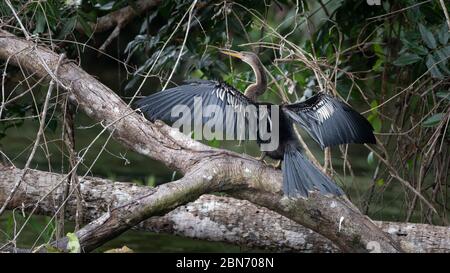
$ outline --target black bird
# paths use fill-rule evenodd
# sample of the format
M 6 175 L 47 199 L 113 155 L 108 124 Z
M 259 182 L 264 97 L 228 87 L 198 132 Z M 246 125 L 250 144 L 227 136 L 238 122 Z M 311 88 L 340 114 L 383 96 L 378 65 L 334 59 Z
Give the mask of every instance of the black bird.
M 371 124 L 362 116 L 345 103 L 324 93 L 319 93 L 304 101 L 291 104 L 283 104 L 279 106 L 279 145 L 276 150 L 267 152 L 267 155 L 276 160 L 282 160 L 283 184 L 283 193 L 290 197 L 307 197 L 310 191 L 319 191 L 323 194 L 340 195 L 344 192 L 326 175 L 304 156 L 300 144 L 294 131 L 294 123 L 298 124 L 323 148 L 335 145 L 350 143 L 376 143 Z M 191 81 L 183 85 L 159 92 L 139 100 L 135 104 L 145 115 L 151 121 L 158 119 L 168 122 L 175 122 L 171 116 L 171 109 L 176 105 L 187 105 L 191 111 L 195 112 L 194 97 L 200 97 L 204 107 L 208 105 L 216 105 L 225 110 L 226 106 L 243 107 L 250 105 L 258 106 L 263 105 L 270 106 L 270 103 L 257 103 L 257 97 L 265 92 L 267 85 L 267 81 L 263 66 L 256 54 L 249 52 L 240 52 L 229 50 L 220 50 L 224 54 L 238 58 L 250 65 L 256 75 L 256 82 L 247 87 L 243 94 L 231 86 L 219 81 L 205 80 Z M 232 124 L 235 136 L 238 129 L 238 123 L 235 116 L 223 122 L 224 131 L 227 124 Z M 263 143 L 258 134 L 258 144 Z

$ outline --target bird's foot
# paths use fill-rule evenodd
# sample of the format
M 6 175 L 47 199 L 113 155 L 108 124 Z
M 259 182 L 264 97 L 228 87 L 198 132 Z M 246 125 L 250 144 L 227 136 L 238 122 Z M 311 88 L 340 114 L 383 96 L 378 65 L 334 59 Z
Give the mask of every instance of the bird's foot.
M 267 155 L 267 153 L 266 152 L 262 152 L 260 156 L 256 158 L 258 161 L 263 161 L 263 160 Z
M 266 152 L 262 152 L 260 156 L 256 158 L 258 161 L 262 161 L 265 164 L 269 166 L 271 166 L 276 169 L 280 169 L 281 167 L 281 162 L 283 161 L 279 160 L 278 160 L 276 164 L 271 164 L 264 160 L 264 159 L 267 155 L 267 153 Z
M 275 169 L 281 169 L 281 162 L 283 161 L 279 160 L 278 159 L 277 163 L 272 165 Z

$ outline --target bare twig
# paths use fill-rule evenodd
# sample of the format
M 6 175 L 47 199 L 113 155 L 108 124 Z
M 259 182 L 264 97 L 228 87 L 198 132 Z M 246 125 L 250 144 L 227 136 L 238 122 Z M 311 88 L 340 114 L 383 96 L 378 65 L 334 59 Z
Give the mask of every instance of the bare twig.
M 184 39 L 179 53 L 173 68 L 163 88 L 163 90 L 165 90 L 170 82 L 171 79 L 177 67 L 182 55 L 183 55 L 183 51 L 185 47 L 186 42 L 188 37 L 193 13 L 197 0 L 194 0 L 191 5 L 190 10 L 189 8 L 189 13 L 188 17 L 187 26 Z
M 68 95 L 66 95 L 61 105 L 63 116 L 63 123 L 62 138 L 69 156 L 69 165 L 71 171 L 67 179 L 66 185 L 64 186 L 61 197 L 61 206 L 59 216 L 57 219 L 58 225 L 56 238 L 59 239 L 61 234 L 64 234 L 64 227 L 66 208 L 66 200 L 68 199 L 71 186 L 75 188 L 75 192 L 77 204 L 75 214 L 75 231 L 79 230 L 83 222 L 83 208 L 81 192 L 78 176 L 76 171 L 78 166 L 77 161 L 77 155 L 75 150 L 74 123 L 74 106 L 68 99 Z
M 17 181 L 14 186 L 10 194 L 0 209 L 0 215 L 3 213 L 8 203 L 12 198 L 22 182 L 25 175 L 30 165 L 38 146 L 39 146 L 40 140 L 44 132 L 44 128 L 46 121 L 46 116 L 51 95 L 53 89 L 56 82 L 52 79 L 50 82 L 46 97 L 45 99 L 41 116 L 41 120 L 37 135 L 31 152 L 26 163 L 21 176 Z M 58 70 L 62 61 L 65 57 L 65 54 L 61 54 L 55 69 L 55 76 L 58 72 Z
M 371 147 L 369 145 L 365 144 L 365 145 L 369 150 L 373 152 L 373 153 L 379 160 L 383 162 L 386 167 L 390 170 L 391 175 L 395 178 L 410 190 L 416 194 L 433 212 L 439 215 L 437 211 L 431 203 L 419 192 L 413 187 L 412 187 L 410 183 L 401 177 L 398 173 L 386 159 L 384 158 Z
M 449 30 L 450 33 L 450 17 L 448 11 L 444 2 L 444 0 L 440 0 L 440 4 L 443 10 L 447 23 Z
M 19 25 L 24 35 L 26 40 L 30 40 L 30 36 L 28 32 L 21 21 L 16 12 L 10 1 L 11 0 L 5 0 L 6 3 L 13 14 Z

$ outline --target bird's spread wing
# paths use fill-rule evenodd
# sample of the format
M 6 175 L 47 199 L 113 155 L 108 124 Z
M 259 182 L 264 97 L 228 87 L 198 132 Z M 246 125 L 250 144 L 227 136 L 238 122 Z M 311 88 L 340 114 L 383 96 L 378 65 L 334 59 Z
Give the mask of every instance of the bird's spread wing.
M 179 116 L 172 116 L 172 110 L 176 106 L 184 105 L 189 108 L 191 115 L 191 121 L 194 122 L 194 116 L 198 115 L 202 116 L 202 125 L 212 119 L 217 118 L 214 113 L 204 118 L 207 106 L 217 106 L 222 112 L 223 121 L 221 130 L 225 133 L 226 128 L 232 128 L 236 132 L 238 124 L 236 114 L 227 117 L 226 113 L 227 109 L 234 109 L 236 112 L 245 110 L 247 106 L 252 105 L 256 106 L 254 103 L 236 89 L 222 82 L 201 80 L 190 81 L 185 84 L 153 94 L 136 102 L 135 106 L 141 110 L 149 120 L 162 120 L 166 122 L 172 123 L 179 119 Z M 198 111 L 201 104 L 203 111 L 203 115 Z
M 369 122 L 361 115 L 346 104 L 334 98 L 323 93 L 319 93 L 303 102 L 286 105 L 281 106 L 284 113 L 294 121 L 301 125 L 309 134 L 322 148 L 330 146 L 351 143 L 377 143 L 373 134 L 373 128 Z

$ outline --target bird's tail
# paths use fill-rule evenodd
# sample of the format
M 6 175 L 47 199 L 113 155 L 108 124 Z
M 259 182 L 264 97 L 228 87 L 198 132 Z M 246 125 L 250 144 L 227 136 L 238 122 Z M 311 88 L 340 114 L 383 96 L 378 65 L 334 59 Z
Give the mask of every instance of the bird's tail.
M 319 191 L 323 194 L 341 195 L 345 193 L 334 182 L 307 159 L 305 157 L 298 146 L 294 145 L 288 145 L 285 150 L 282 166 L 283 178 L 283 190 L 284 194 L 290 197 L 299 197 L 297 196 L 308 197 L 309 191 Z

